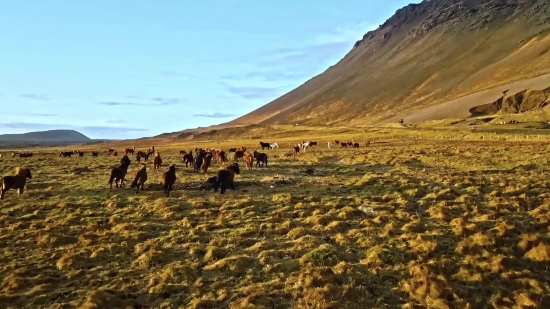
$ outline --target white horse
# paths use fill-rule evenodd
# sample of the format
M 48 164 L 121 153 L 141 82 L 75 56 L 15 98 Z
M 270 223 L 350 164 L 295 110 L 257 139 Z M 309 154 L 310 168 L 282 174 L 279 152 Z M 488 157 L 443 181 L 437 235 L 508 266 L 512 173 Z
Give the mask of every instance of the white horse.
M 309 146 L 310 142 L 303 142 L 301 145 L 302 149 L 303 147 L 304 153 L 306 150 Z
M 276 143 L 270 143 L 270 148 L 279 148 L 279 144 L 275 142 Z

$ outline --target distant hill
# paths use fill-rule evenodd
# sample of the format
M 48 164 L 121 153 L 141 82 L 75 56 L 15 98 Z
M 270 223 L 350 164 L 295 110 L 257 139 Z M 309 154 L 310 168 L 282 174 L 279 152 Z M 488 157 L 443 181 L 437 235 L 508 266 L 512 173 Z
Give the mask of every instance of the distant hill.
M 0 135 L 0 141 L 5 142 L 49 142 L 78 143 L 89 142 L 93 140 L 77 131 L 73 130 L 49 130 L 47 131 L 42 131 L 32 132 L 20 134 L 6 134 Z
M 288 93 L 250 113 L 227 123 L 224 125 L 273 124 L 335 125 L 361 126 L 408 116 L 416 112 L 475 93 L 550 73 L 550 0 L 425 0 L 421 3 L 406 5 L 375 30 L 365 34 L 338 63 Z M 491 97 L 486 101 L 470 102 L 465 112 L 474 105 L 481 105 L 493 102 L 498 97 Z M 431 113 L 432 118 L 441 118 L 437 113 Z

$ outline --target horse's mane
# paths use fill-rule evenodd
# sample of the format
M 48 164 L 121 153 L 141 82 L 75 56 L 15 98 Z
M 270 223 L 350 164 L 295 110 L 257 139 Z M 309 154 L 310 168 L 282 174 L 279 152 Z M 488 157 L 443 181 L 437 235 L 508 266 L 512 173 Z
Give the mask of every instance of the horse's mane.
M 15 170 L 16 175 L 24 177 L 26 177 L 27 173 L 29 169 L 27 168 L 21 167 L 17 167 Z

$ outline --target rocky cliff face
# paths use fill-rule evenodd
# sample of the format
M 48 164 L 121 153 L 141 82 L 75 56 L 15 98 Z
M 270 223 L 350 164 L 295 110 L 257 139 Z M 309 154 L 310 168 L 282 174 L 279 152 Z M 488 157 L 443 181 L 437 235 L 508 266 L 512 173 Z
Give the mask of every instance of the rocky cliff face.
M 300 122 L 306 124 L 334 124 L 343 122 L 360 124 L 403 116 L 405 113 L 499 85 L 544 74 L 550 73 L 550 0 L 426 0 L 418 4 L 410 4 L 400 9 L 377 29 L 366 33 L 343 59 L 323 73 L 283 96 L 252 112 L 228 124 L 249 124 L 254 123 L 271 124 Z

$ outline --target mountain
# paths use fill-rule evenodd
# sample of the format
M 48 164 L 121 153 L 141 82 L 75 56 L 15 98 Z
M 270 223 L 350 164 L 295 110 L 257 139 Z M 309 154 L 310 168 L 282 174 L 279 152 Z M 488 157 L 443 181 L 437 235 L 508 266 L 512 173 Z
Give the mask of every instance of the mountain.
M 385 121 L 393 121 L 419 111 L 481 91 L 550 73 L 550 0 L 425 0 L 421 3 L 408 5 L 396 11 L 394 15 L 376 29 L 365 34 L 339 62 L 295 89 L 271 102 L 241 117 L 227 123 L 225 125 L 270 124 L 338 125 L 365 125 Z M 487 101 L 472 102 L 466 107 L 453 107 L 461 113 L 470 109 L 472 104 L 485 104 L 494 102 L 498 97 L 492 97 Z
M 32 132 L 20 134 L 6 134 L 0 135 L 0 141 L 21 142 L 23 141 L 28 142 L 76 142 L 74 143 L 88 142 L 93 141 L 88 137 L 79 132 L 72 130 L 49 130 L 47 131 L 42 131 Z

